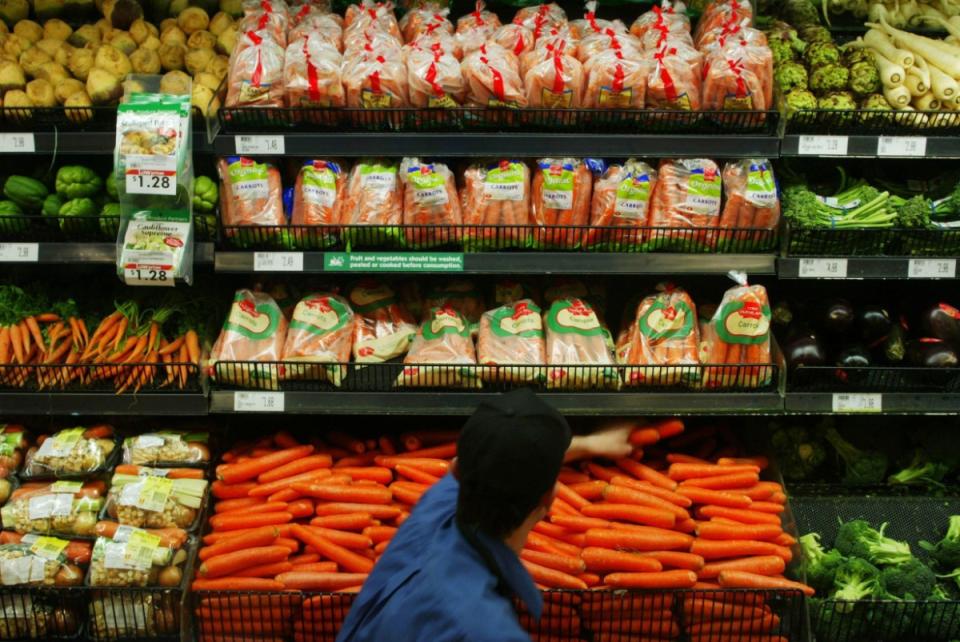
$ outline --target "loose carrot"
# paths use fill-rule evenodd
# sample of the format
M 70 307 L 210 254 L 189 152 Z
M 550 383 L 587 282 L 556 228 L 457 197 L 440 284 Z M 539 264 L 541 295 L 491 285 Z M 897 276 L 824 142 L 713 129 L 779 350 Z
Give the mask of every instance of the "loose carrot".
M 273 543 L 279 536 L 279 531 L 277 527 L 271 525 L 226 538 L 212 546 L 200 549 L 199 560 L 204 561 L 209 558 L 231 552 L 252 548 L 263 547 Z
M 200 365 L 201 352 L 198 334 L 195 330 L 191 329 L 185 333 L 185 343 L 189 356 L 190 362 L 196 365 Z
M 719 578 L 719 583 L 722 587 L 733 588 L 767 589 L 778 590 L 795 590 L 800 591 L 808 597 L 812 597 L 816 591 L 810 587 L 801 583 L 777 577 L 771 577 L 748 572 L 732 570 L 720 571 Z
M 755 540 L 766 541 L 773 540 L 780 536 L 783 531 L 779 525 L 767 524 L 756 524 L 748 525 L 715 523 L 717 522 L 703 522 L 698 525 L 697 536 L 705 539 L 716 540 Z
M 419 502 L 420 498 L 425 490 L 409 486 L 402 482 L 395 482 L 388 486 L 394 498 L 401 503 L 412 506 Z M 412 484 L 413 482 L 407 482 Z
M 641 491 L 645 493 L 667 501 L 681 508 L 686 508 L 692 505 L 693 502 L 688 498 L 674 491 L 663 488 L 652 484 L 646 481 L 640 481 L 633 478 L 622 475 L 615 475 L 610 483 L 615 485 Z
M 368 576 L 366 573 L 354 573 L 322 572 L 295 570 L 277 575 L 276 580 L 280 582 L 288 589 L 334 591 L 351 586 L 362 584 Z
M 696 554 L 679 551 L 652 551 L 640 553 L 641 556 L 651 558 L 657 561 L 665 568 L 673 568 L 689 570 L 697 572 L 704 567 L 705 562 L 703 558 Z
M 374 459 L 376 465 L 388 468 L 393 468 L 397 465 L 400 464 L 417 468 L 437 477 L 442 477 L 449 471 L 449 463 L 440 459 L 416 457 L 397 456 L 376 456 Z
M 198 575 L 206 579 L 221 577 L 233 574 L 243 569 L 256 565 L 269 564 L 286 560 L 290 553 L 288 548 L 281 546 L 265 546 L 263 547 L 249 548 L 216 555 L 208 558 L 202 563 L 198 571 Z
M 294 564 L 295 570 L 302 571 L 333 573 L 338 571 L 336 562 L 325 561 L 325 562 Z
M 582 550 L 581 556 L 588 570 L 595 571 L 657 572 L 662 570 L 662 565 L 655 559 L 636 553 L 623 552 L 597 547 L 588 547 Z
M 244 497 L 240 498 L 220 501 L 216 502 L 215 509 L 215 513 L 222 513 L 266 503 L 267 499 L 260 497 Z
M 256 488 L 257 484 L 253 483 L 231 484 L 227 484 L 218 480 L 211 483 L 211 492 L 216 499 L 230 499 L 243 498 L 248 496 L 249 492 Z
M 589 587 L 582 580 L 572 575 L 553 569 L 545 567 L 527 560 L 522 560 L 523 564 L 536 582 L 544 586 L 551 588 L 560 588 L 585 590 Z
M 758 473 L 760 469 L 754 465 L 737 465 L 723 466 L 712 464 L 702 464 L 672 463 L 668 470 L 668 476 L 675 481 L 681 481 L 691 479 L 705 478 L 740 473 Z
M 589 529 L 586 534 L 586 542 L 588 546 L 595 546 L 604 548 L 647 551 L 688 549 L 693 540 L 691 536 L 685 534 L 652 527 L 639 526 L 626 530 L 602 529 Z
M 248 528 L 244 529 L 239 529 L 228 531 L 218 531 L 209 533 L 203 536 L 203 541 L 205 545 L 211 546 L 226 539 L 257 530 L 257 528 Z M 275 525 L 281 536 L 288 536 L 291 523 Z
M 775 538 L 772 542 L 781 546 L 788 547 L 795 545 L 798 540 L 791 535 L 785 532 L 783 532 Z
M 745 508 L 750 506 L 752 501 L 749 496 L 726 491 L 720 491 L 690 486 L 682 486 L 677 489 L 677 493 L 685 497 L 694 502 L 702 504 L 710 504 L 735 508 Z
M 719 576 L 720 572 L 727 570 L 744 571 L 761 575 L 778 575 L 783 573 L 785 569 L 785 562 L 780 556 L 752 556 L 743 558 L 714 562 L 704 565 L 697 575 L 702 578 L 710 579 Z
M 398 454 L 397 457 L 402 459 L 415 458 L 450 459 L 456 456 L 457 448 L 457 444 L 454 442 L 447 444 L 433 447 L 410 451 Z
M 369 573 L 373 567 L 372 561 L 330 541 L 306 527 L 294 524 L 291 529 L 293 535 L 306 545 L 313 547 L 320 554 L 328 559 L 337 563 L 339 567 L 351 572 L 360 573 Z
M 280 561 L 282 562 L 267 563 L 243 569 L 231 574 L 236 577 L 258 577 L 273 578 L 282 573 L 293 570 L 294 565 L 288 561 Z
M 713 505 L 708 505 L 697 508 L 698 517 L 705 519 L 716 517 L 721 517 L 745 524 L 780 524 L 780 518 L 778 515 L 749 509 L 737 509 Z
M 665 439 L 674 437 L 684 432 L 685 426 L 682 420 L 678 418 L 669 418 L 667 419 L 663 419 L 652 425 L 659 433 L 661 439 Z
M 583 483 L 590 483 L 590 479 L 589 475 L 564 467 L 561 470 L 558 476 L 558 480 L 568 485 Z
M 523 549 L 520 555 L 521 559 L 548 568 L 560 571 L 575 576 L 585 571 L 586 567 L 583 560 L 576 557 L 549 553 L 528 549 Z
M 260 513 L 264 513 L 288 511 L 288 502 L 267 502 L 264 503 L 238 508 L 228 511 L 216 513 L 219 515 L 252 515 Z
M 293 517 L 289 512 L 274 512 L 272 513 L 262 513 L 250 515 L 238 514 L 222 514 L 211 517 L 209 521 L 214 530 L 223 531 L 227 531 L 273 525 L 282 524 L 292 521 Z
M 214 579 L 195 579 L 191 585 L 192 589 L 198 591 L 208 590 L 215 591 L 233 590 L 246 591 L 279 591 L 284 589 L 284 585 L 274 580 L 262 578 L 249 578 L 225 577 Z
M 597 480 L 570 484 L 570 489 L 585 499 L 592 501 L 598 499 L 602 496 L 604 490 L 609 483 L 602 480 Z
M 670 490 L 675 490 L 677 487 L 677 483 L 665 475 L 644 464 L 630 459 L 625 458 L 615 461 L 616 465 L 623 470 L 637 479 L 647 481 L 657 486 Z
M 304 457 L 259 474 L 257 481 L 261 484 L 277 481 L 314 470 L 324 468 L 330 468 L 333 462 L 331 456 L 324 454 L 317 454 Z
M 386 526 L 370 526 L 362 529 L 362 534 L 370 539 L 375 544 L 392 539 L 398 529 L 394 527 Z
M 774 501 L 753 501 L 748 509 L 750 510 L 780 515 L 785 509 L 784 504 Z
M 571 515 L 553 515 L 549 517 L 552 523 L 571 531 L 580 532 L 585 532 L 592 528 L 610 528 L 610 522 L 604 519 Z
M 355 480 L 369 480 L 377 482 L 383 485 L 389 485 L 393 480 L 393 474 L 389 468 L 376 466 L 367 466 L 365 467 L 338 467 L 335 473 L 346 475 Z M 411 468 L 408 465 L 404 468 Z
M 691 546 L 691 553 L 697 554 L 707 560 L 723 559 L 755 555 L 776 555 L 788 562 L 792 559 L 792 553 L 790 549 L 767 541 L 741 540 L 710 540 L 697 538 Z
M 608 467 L 602 466 L 591 461 L 587 461 L 585 465 L 590 474 L 594 477 L 607 483 L 616 474 L 616 470 Z
M 361 531 L 366 528 L 375 525 L 372 516 L 368 513 L 347 513 L 343 514 L 338 514 L 314 517 L 311 521 L 311 525 L 339 530 L 356 531 Z
M 582 511 L 585 516 L 611 520 L 617 520 L 669 529 L 675 525 L 676 519 L 672 513 L 656 508 L 631 504 L 600 503 L 585 506 Z
M 676 520 L 683 520 L 691 518 L 689 514 L 684 508 L 643 490 L 622 486 L 614 482 L 605 489 L 603 496 L 606 501 L 614 503 L 624 503 L 635 504 L 652 508 L 656 508 L 671 513 Z
M 348 549 L 359 550 L 368 549 L 373 547 L 374 543 L 368 536 L 361 534 L 336 530 L 313 526 L 309 527 L 310 532 L 323 537 L 333 543 Z
M 663 589 L 672 588 L 690 588 L 697 582 L 697 575 L 691 570 L 672 570 L 648 573 L 615 573 L 609 574 L 603 579 L 606 585 L 621 588 Z
M 561 514 L 571 516 L 579 515 L 579 511 L 568 503 L 558 497 L 555 497 L 548 511 L 548 517 L 557 514 Z
M 527 542 L 527 546 L 532 549 L 547 553 L 575 556 L 579 555 L 579 550 L 577 547 L 535 531 L 531 531 L 528 535 Z
M 218 471 L 218 478 L 228 484 L 236 484 L 255 478 L 262 473 L 283 465 L 310 455 L 315 448 L 311 445 L 306 445 L 275 452 L 240 463 L 226 465 Z
M 766 456 L 745 457 L 722 457 L 717 460 L 717 464 L 722 466 L 751 465 L 757 466 L 761 470 L 765 470 L 769 465 L 769 460 Z
M 590 505 L 590 502 L 585 498 L 576 493 L 576 491 L 559 481 L 557 481 L 555 486 L 558 497 L 577 509 L 581 509 L 585 506 Z
M 372 504 L 365 504 L 345 502 L 319 503 L 316 509 L 317 516 L 328 516 L 352 513 L 368 513 L 373 519 L 388 520 L 396 519 L 403 513 L 398 507 Z
M 352 485 L 345 486 L 341 485 L 296 483 L 292 487 L 297 491 L 308 496 L 332 502 L 346 502 L 362 504 L 389 504 L 393 499 L 393 494 L 389 488 Z
M 395 467 L 396 472 L 400 475 L 415 482 L 431 485 L 439 481 L 439 477 L 430 474 L 417 468 L 398 463 Z
M 314 515 L 314 504 L 312 500 L 308 499 L 300 499 L 288 503 L 286 509 L 289 512 L 297 519 Z
M 641 427 L 633 430 L 630 434 L 628 440 L 631 445 L 643 447 L 654 444 L 661 439 L 660 433 L 655 428 L 645 427 Z
M 716 490 L 735 489 L 756 484 L 759 480 L 759 475 L 755 472 L 743 472 L 726 475 L 720 475 L 709 477 L 688 479 L 683 482 L 683 485 Z

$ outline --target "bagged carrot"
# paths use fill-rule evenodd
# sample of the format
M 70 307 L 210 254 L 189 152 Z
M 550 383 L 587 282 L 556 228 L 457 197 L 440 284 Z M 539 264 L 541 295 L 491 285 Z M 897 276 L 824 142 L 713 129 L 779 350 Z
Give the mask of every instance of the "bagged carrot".
M 283 43 L 279 43 L 262 31 L 251 31 L 243 32 L 239 38 L 246 46 L 238 47 L 231 57 L 229 66 L 230 70 L 227 86 L 226 106 L 231 107 L 253 106 L 264 107 L 284 107 L 284 87 L 283 76 L 285 52 Z
M 636 37 L 642 39 L 650 32 L 661 32 L 665 30 L 671 33 L 690 33 L 691 27 L 690 19 L 685 12 L 686 6 L 681 2 L 672 2 L 668 0 L 662 0 L 660 7 L 655 5 L 648 11 L 640 15 L 632 24 L 629 32 Z
M 754 388 L 769 384 L 772 375 L 770 366 L 771 360 L 770 332 L 771 312 L 767 291 L 763 286 L 747 284 L 746 273 L 731 271 L 730 276 L 739 284 L 726 291 L 719 306 L 707 326 L 703 338 L 710 348 L 705 357 L 704 363 L 721 366 L 729 363 L 731 367 L 709 367 L 704 369 L 705 387 L 723 387 L 738 386 Z
M 362 280 L 351 290 L 348 299 L 357 317 L 354 327 L 353 350 L 354 360 L 358 362 L 383 362 L 402 355 L 406 352 L 417 331 L 416 323 L 409 313 L 398 303 L 394 291 L 386 285 L 372 280 Z
M 454 25 L 448 20 L 449 8 L 442 7 L 439 3 L 427 2 L 408 10 L 399 21 L 398 25 L 404 41 L 408 44 L 424 33 L 438 31 L 452 35 L 454 31 Z
M 720 220 L 720 226 L 724 228 L 736 228 L 735 237 L 737 247 L 743 247 L 743 242 L 751 240 L 741 231 L 745 228 L 756 228 L 764 230 L 776 229 L 780 218 L 780 206 L 771 162 L 765 159 L 746 159 L 727 163 L 723 169 L 723 184 L 726 201 Z M 752 239 L 758 241 L 762 240 L 762 232 L 757 232 Z M 721 239 L 725 239 L 722 232 Z
M 583 107 L 593 109 L 643 109 L 646 101 L 646 86 L 649 74 L 648 64 L 644 61 L 624 54 L 623 49 L 610 49 L 604 50 L 595 56 L 590 57 L 585 63 L 586 86 L 583 99 Z
M 700 228 L 715 228 L 719 225 L 722 183 L 718 166 L 710 159 L 662 160 L 659 169 L 659 178 L 650 209 L 649 223 L 650 227 L 667 229 L 654 231 L 659 242 L 678 240 L 682 247 L 689 248 L 691 244 L 712 247 L 716 241 L 715 231 L 700 231 Z M 698 229 L 695 233 L 684 232 L 683 228 Z
M 585 3 L 585 12 L 583 18 L 571 21 L 568 25 L 572 38 L 577 41 L 581 40 L 589 34 L 601 33 L 608 30 L 618 34 L 624 34 L 628 33 L 627 27 L 622 21 L 617 19 L 613 20 L 597 19 L 595 13 L 598 3 L 594 0 Z
M 445 52 L 442 46 L 438 45 L 433 48 L 424 49 L 419 46 L 409 48 L 406 57 L 406 64 L 408 79 L 411 107 L 430 107 L 457 108 L 463 103 L 466 96 L 466 89 L 460 63 L 452 54 Z
M 476 355 L 467 319 L 450 305 L 432 308 L 428 317 L 420 326 L 404 361 L 405 367 L 396 380 L 399 387 L 480 387 L 480 381 L 475 375 Z M 438 364 L 438 367 L 430 367 L 423 364 Z
M 297 174 L 294 190 L 291 224 L 297 226 L 337 225 L 341 217 L 341 209 L 345 199 L 346 175 L 343 167 L 336 162 L 325 160 L 305 160 Z
M 349 31 L 375 31 L 387 35 L 402 43 L 402 35 L 391 3 L 375 2 L 364 0 L 360 3 L 349 5 L 344 14 L 344 24 L 345 34 Z
M 691 47 L 673 41 L 669 41 L 653 54 L 653 62 L 646 86 L 646 108 L 692 111 L 702 110 L 701 93 L 701 81 L 702 55 Z
M 461 67 L 463 76 L 467 89 L 465 104 L 469 106 L 488 107 L 522 108 L 527 106 L 527 98 L 517 56 L 495 43 L 485 43 L 464 57 Z
M 472 240 L 479 239 L 482 246 L 491 246 L 497 249 L 513 247 L 525 247 L 529 238 L 529 230 L 524 229 L 532 223 L 530 212 L 530 171 L 523 161 L 507 159 L 492 163 L 471 165 L 464 173 L 465 186 L 461 196 L 464 225 L 479 227 L 466 230 L 465 234 Z
M 567 18 L 563 9 L 554 3 L 524 7 L 518 10 L 513 19 L 513 24 L 525 26 L 536 34 L 541 33 L 552 28 L 558 28 L 567 26 Z
M 674 385 L 684 381 L 693 381 L 698 378 L 699 350 L 699 329 L 696 306 L 687 292 L 670 284 L 660 284 L 656 294 L 645 297 L 640 303 L 629 327 L 627 344 L 622 352 L 618 349 L 617 356 L 620 364 L 644 366 L 639 368 L 628 368 L 623 372 L 626 385 Z
M 344 57 L 345 63 L 342 70 L 342 78 L 346 96 L 346 106 L 353 108 L 376 109 L 400 108 L 409 106 L 407 70 L 399 56 L 395 57 L 389 52 L 375 48 L 373 51 L 362 51 Z
M 290 19 L 290 29 L 288 33 L 288 42 L 293 42 L 305 37 L 317 36 L 324 42 L 334 48 L 339 52 L 343 52 L 343 35 L 342 18 L 335 14 L 330 13 L 310 4 L 304 4 Z
M 641 42 L 629 34 L 624 34 L 608 30 L 597 33 L 590 33 L 576 45 L 576 57 L 585 65 L 604 52 L 619 52 L 624 58 L 635 61 L 644 61 L 645 56 Z
M 579 245 L 581 232 L 570 227 L 587 225 L 590 213 L 590 205 L 593 177 L 588 162 L 570 158 L 556 159 L 539 159 L 535 166 L 531 187 L 531 213 L 535 224 L 548 228 L 541 232 L 545 244 L 572 250 Z
M 609 332 L 603 326 L 595 310 L 589 303 L 577 298 L 562 298 L 554 301 L 545 316 L 547 363 L 551 366 L 547 373 L 547 384 L 549 388 L 571 388 L 576 389 L 609 388 L 617 389 L 621 384 L 608 341 Z
M 347 183 L 346 196 L 341 210 L 340 225 L 353 226 L 343 231 L 351 241 L 367 244 L 399 243 L 400 239 L 400 226 L 403 216 L 403 199 L 402 188 L 398 180 L 399 165 L 393 161 L 372 159 L 359 161 L 352 169 Z M 371 226 L 368 230 L 361 226 Z
M 554 48 L 551 54 L 524 72 L 524 84 L 526 89 L 528 106 L 534 108 L 558 109 L 577 108 L 581 106 L 585 84 L 582 63 L 567 53 L 562 45 Z
M 486 308 L 483 295 L 472 282 L 464 280 L 453 280 L 436 284 L 427 292 L 424 303 L 424 309 L 428 314 L 435 308 L 449 306 L 461 314 L 467 319 L 472 333 L 476 334 L 481 317 Z
M 703 37 L 708 33 L 714 30 L 723 28 L 725 24 L 742 24 L 751 25 L 753 21 L 753 11 L 749 0 L 714 0 L 707 5 L 698 21 L 693 35 L 696 46 L 700 48 Z
M 643 229 L 623 230 L 597 229 L 614 227 L 629 228 L 642 228 L 647 226 L 650 201 L 658 180 L 658 172 L 644 162 L 630 159 L 622 165 L 611 165 L 595 182 L 591 207 L 590 229 L 586 234 L 584 242 L 585 247 L 602 246 L 611 250 L 625 251 L 637 248 L 643 241 Z
M 341 79 L 342 57 L 336 48 L 318 34 L 311 33 L 303 38 L 291 41 L 286 50 L 283 74 L 286 103 L 288 107 L 343 107 L 345 103 L 345 96 Z
M 275 364 L 237 363 L 226 363 L 217 368 L 218 362 L 275 362 L 281 359 L 288 326 L 286 318 L 274 299 L 264 293 L 243 289 L 237 291 L 229 312 L 219 336 L 211 349 L 209 361 L 210 376 L 216 378 L 218 382 L 265 389 L 274 389 L 278 387 L 279 369 Z
M 408 244 L 416 248 L 450 243 L 459 239 L 459 228 L 462 223 L 461 207 L 456 187 L 454 175 L 446 165 L 439 163 L 425 163 L 416 158 L 404 158 L 400 167 L 400 176 L 403 187 L 403 225 L 408 226 L 404 233 Z M 450 226 L 439 229 L 435 226 Z
M 262 225 L 267 226 L 280 226 L 286 223 L 282 202 L 282 184 L 279 170 L 272 163 L 262 163 L 250 158 L 238 156 L 230 156 L 219 160 L 218 169 L 222 183 L 221 198 L 221 214 L 224 225 L 229 226 Z M 228 230 L 227 235 L 235 234 L 236 230 Z
M 765 62 L 759 55 L 751 56 L 748 52 L 758 50 L 758 47 L 745 47 L 738 51 L 729 53 L 719 48 L 706 58 L 702 91 L 703 110 L 715 111 L 737 111 L 750 110 L 759 111 L 769 109 L 772 104 L 772 95 L 768 93 L 767 79 L 772 78 L 772 56 L 768 58 L 771 68 L 768 73 Z
M 350 358 L 356 316 L 345 299 L 332 293 L 308 294 L 297 304 L 292 316 L 283 350 L 283 361 L 311 365 L 296 365 L 288 363 L 284 369 L 284 377 L 288 379 L 305 378 L 330 381 L 338 387 L 346 375 L 346 365 L 325 365 L 319 366 L 311 364 L 346 364 Z
M 540 308 L 531 299 L 521 299 L 486 312 L 482 315 L 477 343 L 478 363 L 483 366 L 498 366 L 494 368 L 482 368 L 481 379 L 499 382 L 530 382 L 544 379 L 544 374 L 541 365 L 546 364 L 545 339 Z
M 489 42 L 496 44 L 511 52 L 518 57 L 534 49 L 534 38 L 532 30 L 520 25 L 509 24 L 499 27 L 490 37 Z

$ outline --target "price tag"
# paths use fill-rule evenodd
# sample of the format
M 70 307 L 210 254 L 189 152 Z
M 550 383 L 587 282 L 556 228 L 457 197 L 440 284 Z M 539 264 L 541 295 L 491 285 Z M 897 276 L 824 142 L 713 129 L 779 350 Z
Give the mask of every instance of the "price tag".
M 125 545 L 123 557 L 123 562 L 131 568 L 139 570 L 148 570 L 152 567 L 154 551 L 159 547 L 161 539 L 159 536 L 151 534 L 139 529 L 131 533 Z
M 0 243 L 0 262 L 38 262 L 38 249 L 39 245 L 36 243 Z
M 124 269 L 124 280 L 127 285 L 136 286 L 164 286 L 175 287 L 175 280 L 171 272 L 161 267 L 144 268 L 138 267 L 131 268 L 129 267 Z
M 863 394 L 841 394 L 839 393 L 832 396 L 832 411 L 836 413 L 882 413 L 882 394 L 877 393 Z
M 908 278 L 923 278 L 927 279 L 948 278 L 956 278 L 957 259 L 910 259 L 908 267 Z
M 275 412 L 280 413 L 284 412 L 284 393 L 280 392 L 239 392 L 234 392 L 234 412 Z
M 161 156 L 127 155 L 125 159 L 126 167 L 125 173 L 127 194 L 138 194 L 172 196 L 176 196 L 177 188 L 177 161 L 175 156 Z
M 144 479 L 140 487 L 136 505 L 143 510 L 153 512 L 162 512 L 173 489 L 173 480 L 163 477 L 155 477 L 151 476 Z
M 235 149 L 237 154 L 270 154 L 281 155 L 285 154 L 285 142 L 283 136 L 261 136 L 239 135 L 235 137 Z
M 798 155 L 826 156 L 846 156 L 848 151 L 848 137 L 844 136 L 834 136 L 802 135 L 799 140 L 798 147 Z
M 878 140 L 877 155 L 883 157 L 925 157 L 927 140 L 925 137 L 912 137 L 880 136 Z
M 34 133 L 6 133 L 0 135 L 0 153 L 33 153 L 36 151 Z
M 44 559 L 53 560 L 57 560 L 66 547 L 68 546 L 69 542 L 55 537 L 39 536 L 33 543 L 30 549 L 32 553 Z
M 846 278 L 847 274 L 847 259 L 843 258 L 831 258 L 829 259 L 800 259 L 799 270 L 799 277 L 804 278 Z
M 259 272 L 303 272 L 304 258 L 302 252 L 254 252 L 254 271 Z

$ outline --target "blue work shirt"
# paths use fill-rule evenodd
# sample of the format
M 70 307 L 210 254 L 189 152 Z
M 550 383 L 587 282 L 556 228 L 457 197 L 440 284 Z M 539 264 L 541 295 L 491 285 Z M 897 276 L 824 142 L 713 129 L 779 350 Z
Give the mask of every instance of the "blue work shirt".
M 458 528 L 455 519 L 459 484 L 449 473 L 425 493 L 409 517 L 400 528 L 364 584 L 345 621 L 336 642 L 415 642 L 530 642 L 530 637 L 520 625 L 511 600 L 497 592 L 498 579 Z M 542 598 L 533 581 L 515 553 L 502 542 L 478 533 L 478 538 L 497 566 L 507 587 L 521 599 L 534 617 L 539 619 L 542 609 Z

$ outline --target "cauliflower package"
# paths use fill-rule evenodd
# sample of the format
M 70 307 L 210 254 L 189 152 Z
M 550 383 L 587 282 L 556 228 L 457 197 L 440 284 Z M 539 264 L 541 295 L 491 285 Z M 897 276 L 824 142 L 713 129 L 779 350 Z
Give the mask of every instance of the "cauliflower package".
M 106 506 L 107 516 L 123 525 L 148 528 L 179 528 L 188 529 L 196 525 L 205 499 L 208 485 L 202 470 L 194 468 L 159 469 L 132 465 L 120 465 L 113 476 Z
M 117 444 L 113 438 L 114 428 L 105 424 L 88 428 L 75 427 L 62 430 L 52 435 L 41 435 L 37 440 L 38 446 L 28 449 L 22 474 L 24 478 L 49 478 L 80 477 L 106 469 Z

